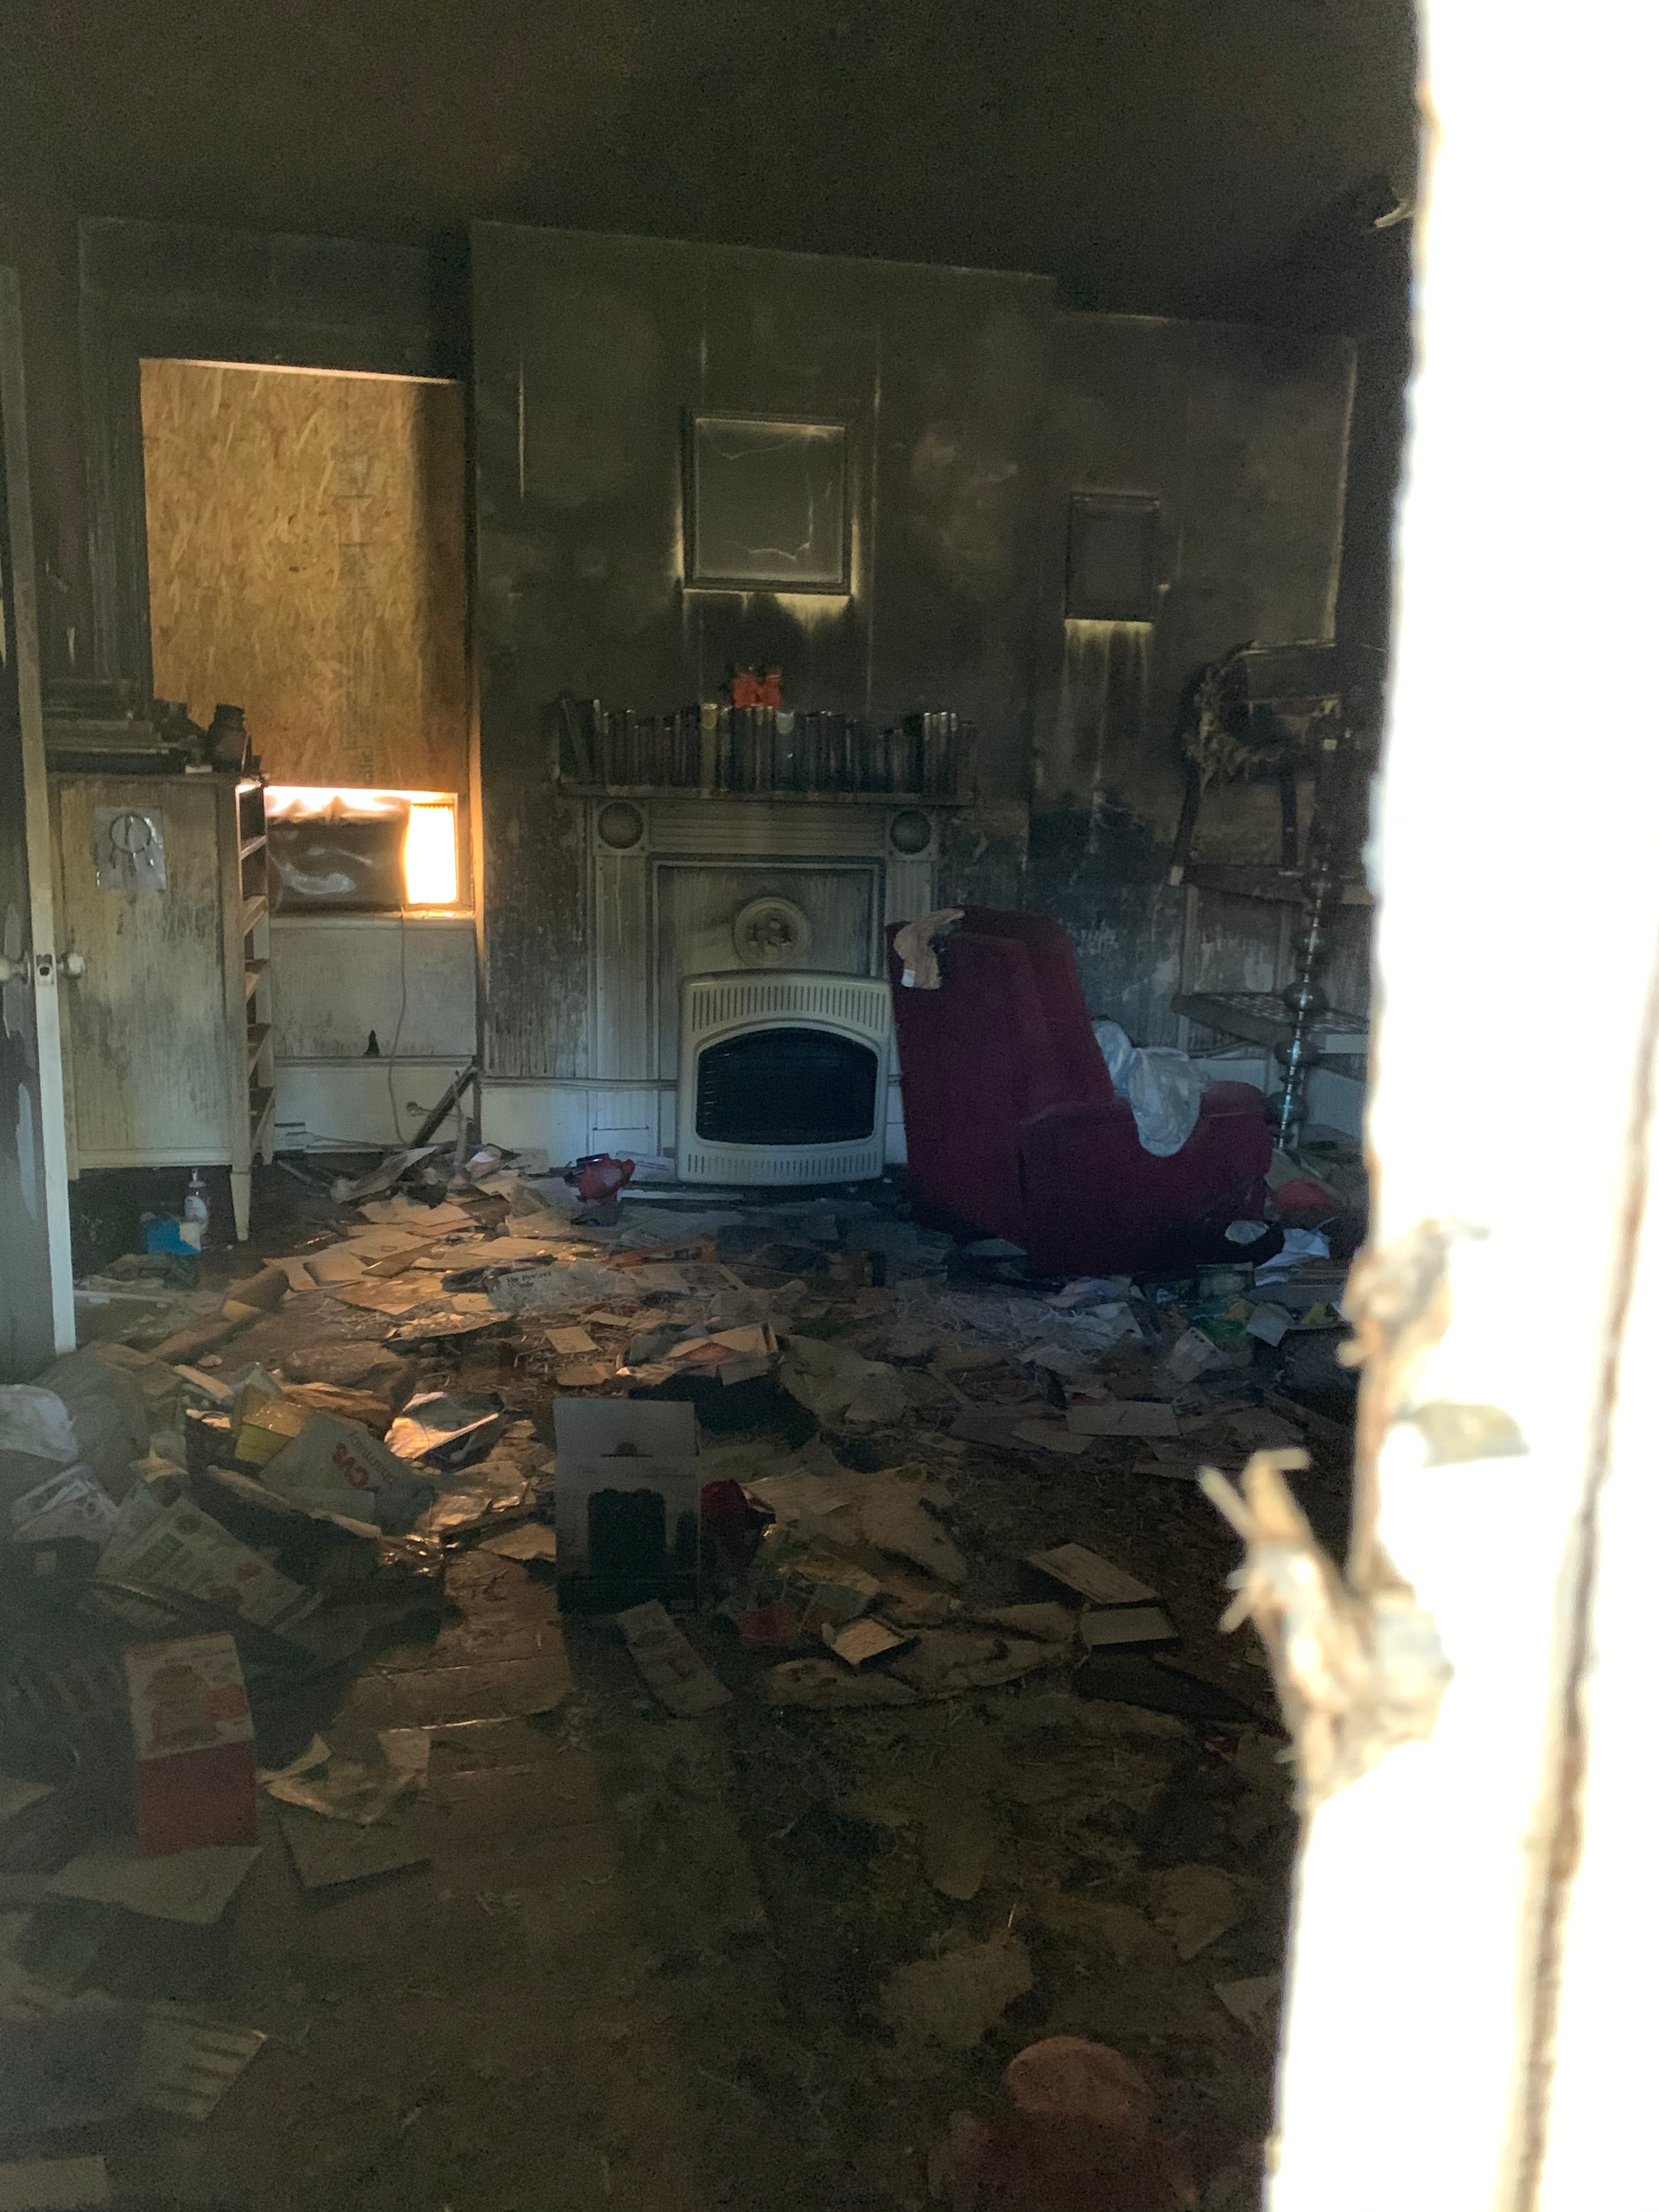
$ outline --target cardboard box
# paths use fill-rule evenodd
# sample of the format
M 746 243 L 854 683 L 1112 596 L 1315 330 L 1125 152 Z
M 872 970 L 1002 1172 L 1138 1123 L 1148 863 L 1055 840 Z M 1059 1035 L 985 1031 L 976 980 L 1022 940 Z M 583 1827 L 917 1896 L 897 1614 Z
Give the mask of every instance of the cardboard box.
M 321 1596 L 281 1573 L 186 1497 L 168 1501 L 143 1483 L 136 1484 L 122 1504 L 112 1532 L 99 1557 L 97 1574 L 105 1581 L 150 1585 L 232 1610 L 249 1621 L 292 1640 L 295 1627 L 321 1605 Z
M 205 1847 L 251 1844 L 256 1836 L 257 1786 L 253 1726 L 234 1638 L 226 1633 L 128 1647 L 124 1653 L 137 1758 L 137 1805 L 138 1840 L 146 1852 L 161 1854 Z
M 570 1397 L 556 1402 L 556 1523 L 560 1601 L 569 1610 L 612 1613 L 655 1600 L 696 1603 L 700 1546 L 700 1489 L 695 1412 L 687 1402 Z
M 263 1466 L 300 1434 L 311 1415 L 311 1408 L 293 1401 L 252 1392 L 238 1406 L 234 1427 L 234 1456 L 238 1465 L 251 1468 Z
M 262 1478 L 272 1489 L 309 1509 L 373 1522 L 388 1534 L 406 1534 L 437 1495 L 434 1484 L 413 1473 L 408 1465 L 359 1424 L 308 1410 L 302 1431 L 264 1464 Z

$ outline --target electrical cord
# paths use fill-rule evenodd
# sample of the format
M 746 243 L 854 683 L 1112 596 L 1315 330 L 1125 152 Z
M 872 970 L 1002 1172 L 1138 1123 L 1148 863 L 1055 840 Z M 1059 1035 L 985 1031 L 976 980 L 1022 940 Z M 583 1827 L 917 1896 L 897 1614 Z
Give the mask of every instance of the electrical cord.
M 407 1010 L 408 995 L 407 971 L 407 904 L 400 900 L 399 918 L 400 1004 L 387 1065 L 388 1094 L 397 1144 L 401 1147 L 404 1141 L 400 1111 L 397 1099 L 395 1074 L 399 1043 Z

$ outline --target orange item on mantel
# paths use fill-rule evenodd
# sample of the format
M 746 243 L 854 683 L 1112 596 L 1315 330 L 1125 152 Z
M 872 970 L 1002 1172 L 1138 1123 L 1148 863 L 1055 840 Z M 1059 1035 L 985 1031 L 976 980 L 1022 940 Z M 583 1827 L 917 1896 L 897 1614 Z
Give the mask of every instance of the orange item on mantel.
M 149 1853 L 162 1854 L 206 1846 L 247 1844 L 257 1840 L 257 1774 L 252 1720 L 233 1637 L 219 1633 L 129 1647 L 124 1653 L 136 1751 L 137 1830 L 140 1844 Z
M 783 679 L 781 668 L 771 668 L 763 672 L 747 666 L 734 671 L 730 683 L 731 703 L 735 709 L 780 709 L 783 703 Z

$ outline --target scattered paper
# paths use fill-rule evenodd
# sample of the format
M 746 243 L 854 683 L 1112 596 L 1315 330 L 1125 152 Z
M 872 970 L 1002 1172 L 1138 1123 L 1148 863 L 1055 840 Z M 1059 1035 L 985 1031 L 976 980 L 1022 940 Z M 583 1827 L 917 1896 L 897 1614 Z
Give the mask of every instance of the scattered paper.
M 826 1622 L 822 1632 L 824 1643 L 845 1663 L 855 1669 L 886 1653 L 902 1649 L 911 1639 L 874 1619 L 860 1619 L 842 1629 Z
M 709 1364 L 718 1365 L 726 1356 L 723 1348 L 710 1337 L 705 1335 L 683 1339 L 672 1345 L 665 1355 L 670 1362 L 681 1367 Z
M 1145 1439 L 1176 1437 L 1180 1431 L 1173 1408 L 1166 1402 L 1109 1400 L 1102 1402 L 1073 1404 L 1067 1412 L 1067 1426 L 1076 1433 L 1092 1437 L 1123 1436 Z
M 26 1543 L 78 1537 L 102 1546 L 118 1520 L 118 1507 L 90 1470 L 81 1464 L 53 1475 L 17 1498 L 10 1507 L 10 1538 L 13 1542 Z
M 720 1361 L 715 1369 L 723 1386 L 729 1387 L 771 1372 L 772 1358 L 766 1354 L 731 1354 Z
M 1245 1333 L 1272 1347 L 1281 1343 L 1291 1326 L 1291 1317 L 1283 1308 L 1273 1304 L 1262 1304 L 1255 1308 L 1246 1325 Z
M 416 1351 L 429 1344 L 452 1343 L 484 1335 L 498 1325 L 502 1316 L 493 1310 L 480 1310 L 464 1306 L 459 1297 L 449 1297 L 437 1310 L 418 1313 L 387 1333 L 385 1341 L 388 1348 L 399 1351 Z M 488 1300 L 482 1301 L 488 1309 Z
M 748 1496 L 768 1510 L 785 1527 L 808 1535 L 818 1533 L 851 1536 L 853 1525 L 847 1511 L 852 1503 L 851 1487 L 836 1478 L 799 1469 L 763 1478 L 745 1485 Z
M 1045 1601 L 1014 1605 L 990 1609 L 976 1614 L 974 1618 L 1005 1630 L 1017 1637 L 1069 1644 L 1076 1633 L 1079 1617 L 1056 1601 Z
M 101 2155 L 57 2159 L 31 2160 L 0 2164 L 0 2212 L 96 2212 L 96 2208 L 107 2207 L 112 2202 L 105 2158 Z
M 371 1200 L 359 1205 L 359 1211 L 367 1220 L 378 1224 L 397 1224 L 434 1232 L 467 1227 L 472 1224 L 473 1216 L 461 1206 L 447 1201 L 435 1206 L 425 1206 L 401 1193 L 390 1199 Z
M 434 1287 L 429 1278 L 415 1270 L 391 1279 L 359 1278 L 340 1287 L 334 1294 L 343 1304 L 391 1318 L 410 1313 L 415 1307 L 434 1301 Z
M 1114 1307 L 1123 1300 L 1131 1285 L 1132 1279 L 1128 1277 L 1097 1278 L 1079 1276 L 1069 1281 L 1062 1290 L 1052 1295 L 1046 1302 L 1056 1310 L 1065 1310 L 1082 1305 L 1094 1306 L 1107 1300 L 1114 1301 Z
M 1018 1450 L 1028 1447 L 1025 1440 L 1016 1437 L 1015 1431 L 1025 1424 L 1021 1416 L 1007 1411 L 975 1408 L 961 1413 L 952 1424 L 950 1433 L 960 1440 L 994 1447 Z
M 851 1672 L 829 1657 L 788 1660 L 771 1669 L 766 1675 L 766 1693 L 769 1704 L 819 1710 L 877 1706 L 908 1706 L 917 1702 L 917 1692 L 884 1673 Z
M 1027 1564 L 1102 1606 L 1125 1605 L 1155 1599 L 1158 1593 L 1081 1544 L 1070 1543 L 1027 1555 Z
M 1190 1382 L 1211 1367 L 1223 1363 L 1224 1357 L 1212 1340 L 1201 1330 L 1195 1326 L 1186 1331 L 1170 1351 L 1165 1363 L 1167 1373 L 1179 1384 Z
M 1058 1663 L 1065 1656 L 1065 1647 L 1046 1640 L 957 1630 L 927 1630 L 919 1635 L 912 1649 L 893 1662 L 893 1672 L 925 1696 L 949 1696 L 970 1689 L 995 1687 L 1040 1668 Z
M 695 1716 L 715 1710 L 730 1701 L 730 1693 L 696 1655 L 658 1600 L 620 1611 L 615 1618 L 643 1680 L 663 1705 L 678 1715 Z
M 304 1266 L 315 1283 L 324 1287 L 353 1281 L 363 1274 L 366 1267 L 368 1255 L 353 1250 L 349 1243 L 341 1243 L 305 1257 Z
M 0 1775 L 0 1827 L 9 1821 L 43 1798 L 52 1794 L 52 1785 Z
M 903 2042 L 938 2044 L 957 2050 L 971 2050 L 1016 1999 L 1028 1993 L 1034 1983 L 1027 1948 L 1020 1937 L 1004 1931 L 980 1943 L 958 1936 L 937 1955 L 899 1967 L 888 1977 L 878 1997 L 878 2011 Z
M 968 1566 L 961 1552 L 927 1507 L 923 1484 L 906 1478 L 923 1471 L 900 1467 L 861 1478 L 863 1493 L 859 1511 L 859 1529 L 866 1541 L 891 1554 L 909 1560 L 944 1582 L 959 1586 L 968 1582 Z
M 486 1454 L 505 1427 L 510 1416 L 498 1406 L 461 1398 L 445 1391 L 429 1391 L 410 1397 L 388 1429 L 385 1439 L 387 1449 L 404 1460 L 429 1460 L 445 1469 L 459 1468 Z
M 1092 1434 L 1077 1432 L 1062 1421 L 1033 1418 L 1019 1421 L 1011 1433 L 1016 1440 L 1070 1456 L 1075 1456 L 1090 1450 L 1094 1440 Z
M 398 1820 L 365 1827 L 326 1817 L 296 1806 L 283 1805 L 277 1817 L 302 1885 L 307 1890 L 330 1887 L 426 1864 L 431 1857 L 429 1834 L 423 1822 L 417 1823 L 418 1807 L 407 1809 Z
M 202 1399 L 217 1410 L 228 1411 L 234 1402 L 236 1389 L 228 1380 L 209 1374 L 199 1368 L 186 1364 L 175 1365 L 175 1370 L 189 1393 Z
M 1255 1269 L 1255 1280 L 1258 1286 L 1265 1286 L 1275 1277 L 1288 1275 L 1306 1261 L 1313 1259 L 1329 1259 L 1330 1249 L 1326 1236 L 1320 1231 L 1291 1227 L 1285 1230 L 1283 1244 L 1279 1253 Z
M 1177 1641 L 1177 1632 L 1163 1610 L 1156 1605 L 1125 1606 L 1084 1611 L 1080 1618 L 1079 1632 L 1085 1649 L 1095 1649 L 1119 1645 Z
M 1064 1377 L 1077 1378 L 1088 1373 L 1090 1364 L 1090 1356 L 1076 1347 L 1049 1339 L 1021 1351 L 1019 1356 L 1023 1364 L 1040 1368 Z
M 711 1342 L 735 1354 L 767 1357 L 776 1351 L 776 1343 L 769 1327 L 764 1324 L 753 1324 L 721 1329 L 713 1332 Z
M 1181 1960 L 1189 1960 L 1237 1923 L 1243 1916 L 1243 1893 L 1238 1884 L 1223 1870 L 1205 1865 L 1193 1864 L 1161 1870 L 1147 1878 L 1151 1897 L 1147 1916 L 1172 1940 Z
M 478 1548 L 505 1558 L 521 1561 L 556 1559 L 556 1531 L 543 1523 L 531 1522 L 484 1539 Z
M 1276 2037 L 1282 1986 L 1281 1976 L 1274 1974 L 1213 1985 L 1214 1993 L 1230 2014 L 1255 2033 L 1265 2037 Z
M 345 1249 L 367 1264 L 390 1259 L 400 1259 L 406 1262 L 431 1243 L 432 1236 L 411 1227 L 367 1225 L 355 1225 L 349 1229 Z M 342 1249 L 339 1246 L 326 1248 L 320 1258 Z
M 901 1375 L 889 1364 L 868 1361 L 843 1344 L 799 1336 L 792 1339 L 779 1373 L 784 1388 L 828 1427 L 835 1429 L 899 1422 L 909 1410 Z
M 546 1341 L 555 1351 L 565 1356 L 576 1357 L 594 1354 L 599 1348 L 587 1327 L 578 1325 L 554 1327 L 546 1332 Z
M 156 1857 L 145 1857 L 134 1839 L 113 1836 L 85 1849 L 48 1881 L 52 1895 L 124 1908 L 147 1916 L 200 1926 L 216 1923 L 261 1853 L 257 1846 L 209 1846 Z
M 1249 1408 L 1236 1411 L 1226 1416 L 1226 1425 L 1232 1436 L 1245 1451 L 1298 1446 L 1305 1441 L 1302 1430 L 1268 1408 Z
M 398 1803 L 424 1789 L 429 1762 L 430 1731 L 417 1728 L 380 1732 L 381 1760 L 374 1764 L 334 1754 L 321 1737 L 315 1738 L 308 1752 L 287 1769 L 261 1777 L 268 1794 L 284 1803 L 303 1808 L 326 1817 L 364 1827 L 385 1820 Z
M 207 2119 L 268 2038 L 261 2031 L 218 2022 L 181 2006 L 158 2002 L 149 2008 L 141 2036 L 136 2083 L 138 2101 L 149 2108 L 198 2121 Z

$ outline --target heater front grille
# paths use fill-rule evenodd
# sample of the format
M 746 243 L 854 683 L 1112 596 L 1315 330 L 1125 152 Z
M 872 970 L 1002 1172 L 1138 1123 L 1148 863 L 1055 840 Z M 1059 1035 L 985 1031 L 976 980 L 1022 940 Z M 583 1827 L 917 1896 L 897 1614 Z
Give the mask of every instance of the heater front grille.
M 779 1185 L 867 1179 L 881 1173 L 885 1160 L 889 998 L 884 980 L 798 971 L 690 977 L 683 987 L 677 1166 L 683 1180 Z

